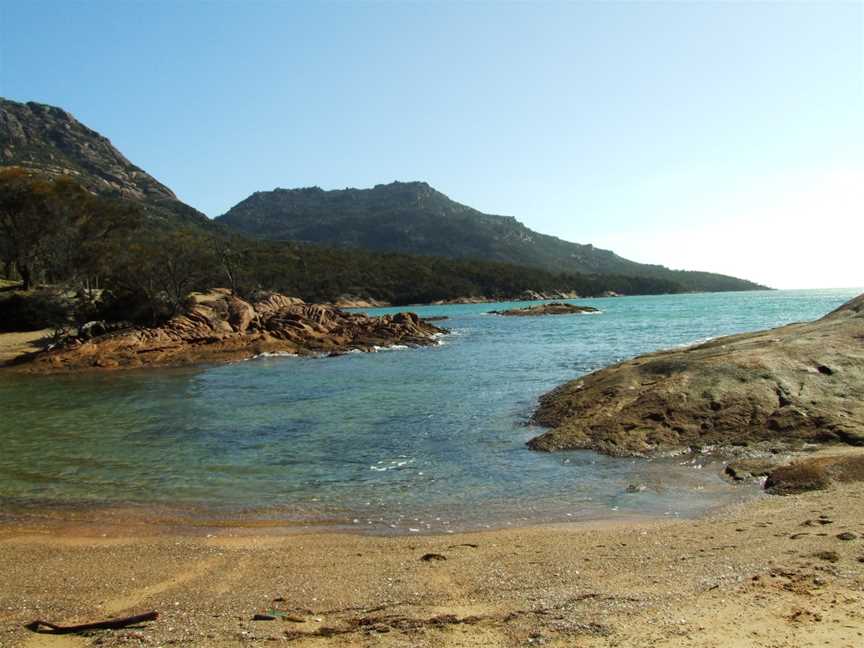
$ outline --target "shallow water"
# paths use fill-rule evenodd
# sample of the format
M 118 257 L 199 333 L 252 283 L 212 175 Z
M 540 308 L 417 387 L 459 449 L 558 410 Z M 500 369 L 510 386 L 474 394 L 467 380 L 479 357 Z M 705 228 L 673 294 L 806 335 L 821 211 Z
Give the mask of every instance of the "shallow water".
M 366 529 L 426 532 L 628 515 L 695 515 L 713 506 L 753 495 L 755 489 L 725 484 L 715 467 L 690 459 L 637 460 L 608 458 L 591 452 L 534 453 L 523 444 L 542 430 L 525 425 L 539 395 L 562 382 L 636 354 L 728 334 L 818 317 L 858 294 L 855 289 L 683 295 L 577 300 L 601 308 L 602 314 L 519 318 L 486 315 L 487 310 L 523 305 L 518 303 L 413 308 L 421 315 L 446 315 L 452 332 L 435 347 L 326 358 L 266 358 L 217 367 L 54 377 L 0 375 L 0 506 L 7 511 L 42 507 L 175 506 L 209 515 L 250 516 Z M 642 493 L 625 492 L 631 482 L 648 486 Z

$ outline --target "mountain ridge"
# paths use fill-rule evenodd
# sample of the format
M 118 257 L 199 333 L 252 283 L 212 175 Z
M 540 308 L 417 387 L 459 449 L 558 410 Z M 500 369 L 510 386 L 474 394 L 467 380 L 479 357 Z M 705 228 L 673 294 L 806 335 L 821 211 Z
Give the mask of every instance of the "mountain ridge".
M 431 258 L 519 266 L 528 277 L 528 268 L 571 277 L 556 288 L 572 290 L 574 286 L 598 286 L 591 276 L 608 277 L 609 290 L 626 287 L 664 292 L 762 289 L 758 284 L 723 275 L 671 270 L 662 266 L 636 263 L 589 244 L 573 243 L 531 230 L 513 216 L 490 215 L 455 201 L 425 182 L 395 182 L 362 189 L 326 190 L 316 187 L 255 192 L 219 218 L 211 219 L 178 199 L 173 191 L 127 159 L 108 139 L 61 108 L 35 102 L 22 103 L 0 97 L 0 166 L 17 166 L 52 177 L 69 176 L 94 194 L 138 205 L 153 224 L 196 228 L 221 236 L 238 235 L 255 239 L 306 244 L 309 254 L 321 256 L 324 252 L 310 249 L 307 244 L 347 252 L 347 248 L 378 254 L 396 254 L 412 256 L 421 267 L 441 266 Z M 552 279 L 543 277 L 542 284 L 548 289 Z M 540 285 L 523 287 L 538 290 Z
M 455 201 L 423 181 L 394 182 L 365 189 L 352 188 L 325 190 L 317 186 L 293 189 L 278 188 L 254 193 L 214 220 L 218 223 L 256 238 L 369 249 L 378 252 L 392 252 L 511 263 L 536 267 L 557 272 L 643 276 L 673 280 L 690 290 L 734 290 L 765 289 L 761 285 L 726 275 L 695 271 L 673 270 L 661 265 L 637 263 L 591 244 L 574 243 L 530 229 L 515 217 L 489 214 Z

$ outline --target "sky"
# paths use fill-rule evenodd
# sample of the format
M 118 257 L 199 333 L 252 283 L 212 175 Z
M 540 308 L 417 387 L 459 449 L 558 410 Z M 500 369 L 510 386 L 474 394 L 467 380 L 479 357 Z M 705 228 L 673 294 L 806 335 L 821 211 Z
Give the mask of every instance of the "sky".
M 864 287 L 864 2 L 512 2 L 90 1 L 0 0 L 0 96 L 61 106 L 107 137 L 131 160 L 209 216 L 218 216 L 256 190 L 318 185 L 324 188 L 367 187 L 396 180 L 423 180 L 458 201 L 488 213 L 512 215 L 537 231 L 613 250 L 632 260 L 732 274 L 779 288 Z

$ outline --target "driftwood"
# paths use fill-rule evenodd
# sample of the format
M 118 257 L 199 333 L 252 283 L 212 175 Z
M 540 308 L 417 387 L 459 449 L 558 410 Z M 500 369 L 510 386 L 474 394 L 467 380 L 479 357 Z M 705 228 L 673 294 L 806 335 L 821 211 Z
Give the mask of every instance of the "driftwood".
M 156 620 L 159 612 L 151 611 L 139 615 L 77 625 L 63 626 L 40 620 L 36 620 L 24 626 L 34 632 L 57 634 L 67 634 L 99 629 L 119 629 L 142 622 Z M 43 625 L 47 630 L 39 628 Z

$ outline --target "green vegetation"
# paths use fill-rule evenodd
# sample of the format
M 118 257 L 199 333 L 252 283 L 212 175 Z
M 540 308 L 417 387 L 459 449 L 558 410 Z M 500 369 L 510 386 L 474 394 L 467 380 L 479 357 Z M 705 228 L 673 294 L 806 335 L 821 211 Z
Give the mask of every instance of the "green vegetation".
M 607 250 L 569 242 L 532 231 L 514 218 L 486 214 L 456 202 L 422 182 L 394 183 L 364 190 L 352 189 L 325 191 L 316 187 L 255 193 L 215 220 L 223 225 L 260 239 L 304 242 L 322 245 L 375 251 L 436 256 L 462 260 L 471 259 L 529 266 L 555 273 L 620 275 L 661 280 L 676 285 L 678 290 L 699 291 L 748 290 L 765 288 L 737 278 L 702 272 L 673 271 L 662 266 L 634 263 Z
M 60 331 L 65 330 L 72 320 L 71 314 L 74 309 L 73 304 L 58 291 L 49 289 L 27 292 L 0 292 L 0 332 L 21 331 L 32 331 L 50 328 Z
M 157 322 L 184 309 L 188 292 L 226 285 L 242 296 L 261 290 L 277 290 L 311 301 L 333 301 L 347 295 L 374 298 L 400 305 L 466 297 L 512 298 L 528 290 L 549 292 L 574 291 L 589 297 L 611 290 L 629 295 L 681 291 L 680 285 L 660 279 L 604 275 L 559 274 L 509 264 L 363 251 L 249 239 L 222 229 L 155 219 L 141 206 L 131 201 L 95 196 L 67 177 L 47 178 L 16 167 L 0 168 L 0 265 L 7 285 L 20 280 L 22 290 L 0 292 L 0 329 L 78 326 L 89 320 L 100 319 Z
M 109 141 L 59 108 L 35 103 L 20 103 L 0 98 L 0 319 L 0 330 L 54 327 L 58 332 L 97 319 L 156 323 L 184 309 L 189 292 L 223 285 L 242 295 L 273 289 L 311 301 L 334 301 L 344 297 L 371 298 L 400 305 L 470 297 L 509 299 L 528 291 L 577 293 L 589 297 L 612 291 L 625 294 L 649 294 L 704 290 L 734 290 L 758 288 L 755 284 L 708 273 L 674 272 L 662 267 L 637 264 L 589 245 L 578 245 L 533 232 L 513 218 L 488 215 L 450 200 L 424 183 L 395 183 L 368 190 L 323 191 L 317 188 L 256 193 L 214 223 L 180 200 L 166 187 L 127 160 Z
M 512 299 L 529 290 L 544 292 L 576 292 L 583 296 L 598 296 L 608 291 L 630 294 L 652 294 L 681 292 L 682 288 L 675 283 L 659 279 L 604 275 L 555 274 L 539 269 L 508 264 L 400 254 L 384 254 L 352 249 L 339 249 L 288 243 L 267 243 L 246 241 L 247 267 L 246 282 L 299 296 L 308 301 L 332 301 L 343 295 L 360 295 L 400 305 L 423 303 L 465 297 L 482 297 Z

